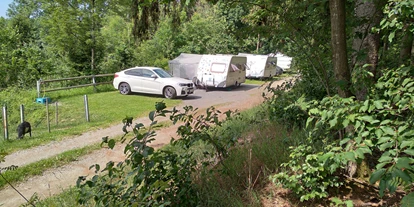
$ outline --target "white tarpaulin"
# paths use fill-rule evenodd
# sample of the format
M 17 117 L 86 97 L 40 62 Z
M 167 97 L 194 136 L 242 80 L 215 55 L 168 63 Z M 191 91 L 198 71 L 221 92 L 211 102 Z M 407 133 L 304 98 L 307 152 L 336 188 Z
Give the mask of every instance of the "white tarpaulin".
M 197 70 L 199 62 L 203 55 L 198 54 L 194 54 L 182 53 L 179 56 L 172 60 L 168 61 L 170 71 L 171 71 L 173 76 L 178 77 L 184 78 L 186 79 L 193 80 L 194 77 L 197 77 Z

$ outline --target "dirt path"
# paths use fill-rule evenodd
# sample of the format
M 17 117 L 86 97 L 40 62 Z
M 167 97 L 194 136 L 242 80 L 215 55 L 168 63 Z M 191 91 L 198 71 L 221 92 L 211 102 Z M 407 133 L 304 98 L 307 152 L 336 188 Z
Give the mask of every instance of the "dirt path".
M 89 167 L 94 164 L 104 165 L 110 161 L 118 162 L 125 159 L 123 152 L 124 145 L 118 143 L 114 150 L 102 149 L 81 157 L 76 161 L 59 168 L 47 170 L 43 175 L 33 177 L 15 186 L 26 198 L 30 198 L 36 192 L 41 199 L 57 194 L 70 187 L 75 185 L 78 176 L 93 175 L 93 171 L 89 170 Z M 6 162 L 1 163 L 0 167 L 4 166 L 15 165 L 21 166 L 60 154 L 65 151 L 74 149 L 101 142 L 101 137 L 108 136 L 111 138 L 122 135 L 122 123 L 108 128 L 88 132 L 76 137 L 57 142 L 52 142 L 48 144 L 30 149 L 20 151 L 6 156 Z M 222 111 L 230 110 L 244 110 L 256 106 L 263 102 L 262 93 L 264 88 L 253 85 L 242 85 L 241 87 L 233 90 L 223 90 L 207 92 L 203 90 L 197 90 L 194 96 L 190 96 L 186 99 L 184 99 L 182 105 L 177 108 L 187 105 L 191 105 L 201 110 L 213 105 Z M 18 206 L 26 202 L 15 190 L 13 190 L 10 186 L 0 191 L 0 206 L 5 207 L 9 207 Z M 157 131 L 156 139 L 151 145 L 154 147 L 159 147 L 169 143 L 171 137 L 175 137 L 177 126 L 172 126 Z M 133 123 L 143 123 L 147 127 L 149 122 L 147 117 L 135 119 Z M 273 84 L 276 85 L 280 84 L 284 81 L 278 81 Z

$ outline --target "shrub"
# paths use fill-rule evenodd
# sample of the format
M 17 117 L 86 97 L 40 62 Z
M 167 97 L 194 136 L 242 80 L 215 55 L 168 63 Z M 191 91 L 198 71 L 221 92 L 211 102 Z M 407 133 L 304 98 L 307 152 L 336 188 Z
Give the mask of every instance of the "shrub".
M 411 187 L 414 174 L 414 146 L 413 111 L 414 101 L 413 97 L 414 85 L 413 70 L 409 67 L 404 67 L 393 70 L 385 71 L 383 76 L 379 79 L 367 101 L 358 101 L 353 98 L 341 98 L 337 96 L 325 98 L 321 101 L 306 101 L 303 97 L 294 104 L 307 112 L 308 118 L 306 124 L 309 131 L 307 142 L 291 151 L 291 160 L 283 165 L 288 170 L 272 177 L 274 181 L 290 188 L 300 196 L 302 201 L 315 198 L 328 196 L 327 186 L 339 186 L 338 177 L 353 177 L 356 168 L 350 168 L 349 164 L 362 162 L 368 154 L 372 157 L 376 169 L 371 169 L 369 183 L 375 184 L 379 183 L 379 193 L 382 197 L 386 191 L 393 193 L 400 187 L 407 190 Z M 308 146 L 319 146 L 321 148 L 312 148 Z M 414 196 L 411 192 L 408 197 Z

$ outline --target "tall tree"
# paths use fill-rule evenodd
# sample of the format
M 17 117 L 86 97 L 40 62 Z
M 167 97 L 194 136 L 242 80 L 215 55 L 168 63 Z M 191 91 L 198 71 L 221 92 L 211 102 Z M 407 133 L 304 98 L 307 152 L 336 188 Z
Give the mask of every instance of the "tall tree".
M 332 59 L 334 70 L 334 72 L 338 87 L 338 94 L 342 97 L 347 97 L 351 96 L 350 85 L 351 82 L 350 71 L 348 67 L 347 50 L 346 40 L 345 21 L 345 1 L 341 0 L 329 0 L 329 3 L 331 15 L 331 35 L 332 55 Z
M 355 3 L 355 10 L 356 26 L 354 30 L 354 34 L 352 46 L 353 51 L 351 68 L 353 71 L 355 78 L 353 80 L 356 98 L 363 101 L 367 95 L 368 90 L 379 76 L 378 68 L 380 41 L 380 34 L 372 32 L 373 28 L 378 26 L 382 18 L 382 13 L 381 11 L 384 4 L 384 0 L 372 0 L 368 1 L 364 0 L 357 0 Z M 366 73 L 370 71 L 370 74 Z

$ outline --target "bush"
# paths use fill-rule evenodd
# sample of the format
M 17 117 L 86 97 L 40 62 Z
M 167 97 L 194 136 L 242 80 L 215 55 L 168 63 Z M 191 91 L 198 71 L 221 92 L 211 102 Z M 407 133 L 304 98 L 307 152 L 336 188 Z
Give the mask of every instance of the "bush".
M 272 176 L 274 181 L 292 189 L 304 200 L 327 197 L 327 188 L 342 185 L 337 181 L 339 177 L 352 177 L 356 171 L 356 163 L 360 163 L 370 154 L 372 164 L 376 165 L 374 169 L 370 169 L 370 184 L 379 184 L 379 193 L 382 197 L 386 191 L 393 193 L 399 188 L 406 189 L 409 193 L 414 175 L 414 131 L 413 126 L 414 112 L 414 80 L 411 67 L 404 67 L 393 70 L 384 71 L 384 75 L 379 79 L 367 101 L 358 101 L 354 98 L 327 97 L 320 101 L 306 101 L 304 97 L 298 100 L 295 106 L 300 108 L 307 112 L 308 118 L 306 124 L 309 131 L 307 142 L 291 151 L 291 160 L 283 165 L 287 171 Z M 321 146 L 314 149 L 308 146 Z M 407 196 L 413 197 L 413 193 Z

